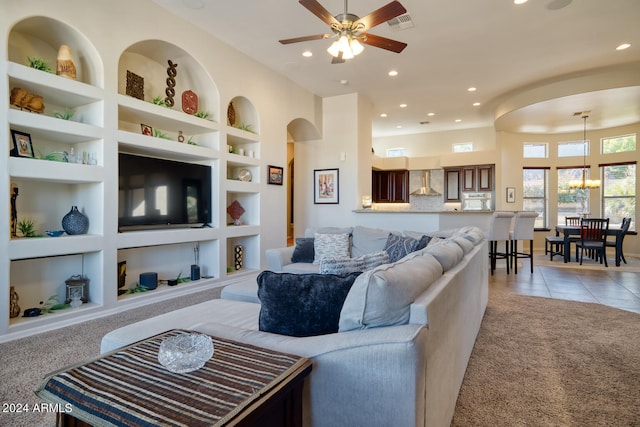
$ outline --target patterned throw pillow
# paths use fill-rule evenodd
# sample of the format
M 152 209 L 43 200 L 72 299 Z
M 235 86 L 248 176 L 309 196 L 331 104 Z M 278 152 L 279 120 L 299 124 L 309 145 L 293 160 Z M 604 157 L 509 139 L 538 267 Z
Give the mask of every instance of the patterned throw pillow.
M 315 252 L 313 264 L 319 265 L 322 259 L 327 258 L 346 258 L 350 257 L 349 238 L 349 234 L 320 234 L 316 233 L 314 236 L 314 252 Z
M 364 255 L 360 257 L 363 262 L 363 271 L 367 271 L 384 264 L 389 263 L 390 258 L 388 253 L 385 251 L 378 251 L 380 252 L 369 253 Z
M 423 235 L 416 243 L 413 249 L 413 251 L 417 251 L 426 248 L 429 243 L 431 240 L 431 236 L 425 235 Z
M 323 258 L 320 262 L 319 274 L 345 274 L 364 271 L 364 262 L 362 258 L 353 258 L 345 257 L 343 258 Z
M 413 249 L 418 241 L 414 238 L 406 236 L 401 236 L 396 234 L 390 233 L 387 240 L 384 250 L 389 254 L 389 262 L 393 263 L 401 259 L 413 251 Z

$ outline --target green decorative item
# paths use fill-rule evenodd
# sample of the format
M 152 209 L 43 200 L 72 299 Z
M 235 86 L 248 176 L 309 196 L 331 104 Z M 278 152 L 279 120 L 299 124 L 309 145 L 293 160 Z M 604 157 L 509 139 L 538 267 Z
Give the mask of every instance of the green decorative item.
M 70 109 L 66 109 L 64 113 L 56 112 L 54 112 L 54 117 L 59 118 L 57 119 L 69 120 L 72 118 L 75 112 L 74 111 Z
M 161 96 L 157 96 L 152 99 L 152 103 L 156 105 L 159 105 L 165 107 L 169 107 L 165 99 Z
M 23 237 L 42 237 L 37 231 L 35 227 L 35 222 L 30 218 L 18 221 L 17 227 Z
M 45 60 L 39 57 L 27 57 L 29 65 L 29 67 L 46 72 L 50 73 L 54 73 L 53 69 L 51 68 Z

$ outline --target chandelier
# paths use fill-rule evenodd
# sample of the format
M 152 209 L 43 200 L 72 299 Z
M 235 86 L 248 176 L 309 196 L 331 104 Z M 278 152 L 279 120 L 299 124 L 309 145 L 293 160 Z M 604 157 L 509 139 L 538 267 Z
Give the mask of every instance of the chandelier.
M 574 189 L 582 189 L 580 190 L 599 188 L 600 186 L 600 180 L 593 180 L 585 178 L 587 174 L 586 159 L 587 142 L 586 133 L 586 123 L 588 116 L 587 114 L 583 114 L 582 117 L 584 121 L 583 142 L 583 160 L 582 179 L 574 180 L 569 181 L 569 188 Z

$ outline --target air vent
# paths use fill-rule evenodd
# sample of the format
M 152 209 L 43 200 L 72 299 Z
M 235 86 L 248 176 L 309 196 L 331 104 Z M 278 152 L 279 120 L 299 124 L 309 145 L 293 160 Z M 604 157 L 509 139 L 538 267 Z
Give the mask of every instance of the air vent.
M 591 110 L 587 111 L 575 112 L 573 114 L 573 117 L 582 117 L 586 115 L 587 117 L 591 112 Z
M 430 124 L 430 122 L 428 121 L 420 121 L 419 124 L 423 125 Z
M 414 24 L 410 15 L 408 13 L 401 15 L 388 21 L 387 22 L 393 32 L 398 31 L 414 27 Z

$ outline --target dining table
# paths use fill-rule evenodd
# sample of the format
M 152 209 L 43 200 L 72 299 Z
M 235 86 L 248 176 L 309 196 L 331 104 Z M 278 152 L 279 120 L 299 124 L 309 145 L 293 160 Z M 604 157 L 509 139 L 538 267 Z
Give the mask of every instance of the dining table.
M 563 235 L 564 239 L 564 262 L 566 263 L 570 262 L 571 255 L 570 250 L 570 240 L 571 236 L 580 236 L 581 227 L 578 225 L 572 225 L 558 224 L 556 227 L 556 236 Z M 615 254 L 615 265 L 620 266 L 622 250 L 622 239 L 616 239 Z M 618 227 L 608 228 L 606 232 L 607 236 L 616 236 L 623 231 Z

